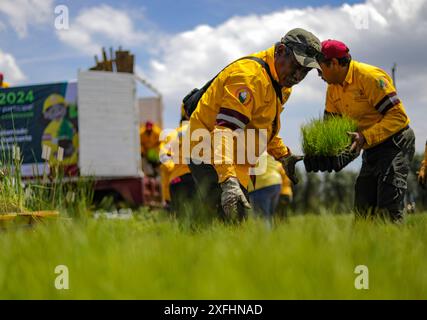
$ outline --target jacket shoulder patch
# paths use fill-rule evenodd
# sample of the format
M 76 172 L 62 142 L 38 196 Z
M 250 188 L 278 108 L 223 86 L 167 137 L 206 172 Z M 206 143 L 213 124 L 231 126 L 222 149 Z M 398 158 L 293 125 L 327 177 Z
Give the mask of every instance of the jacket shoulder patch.
M 249 104 L 252 100 L 252 94 L 251 90 L 247 87 L 244 86 L 237 89 L 236 93 L 236 97 L 239 101 L 241 104 L 245 105 Z

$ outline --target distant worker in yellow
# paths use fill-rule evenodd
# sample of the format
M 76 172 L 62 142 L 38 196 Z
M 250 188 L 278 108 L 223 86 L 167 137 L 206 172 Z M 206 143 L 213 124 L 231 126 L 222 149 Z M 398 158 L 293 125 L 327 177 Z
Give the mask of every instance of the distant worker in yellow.
M 163 163 L 161 163 L 160 168 L 161 189 L 162 197 L 162 204 L 165 209 L 170 209 L 170 204 L 171 198 L 169 190 L 169 181 L 170 171 L 172 170 L 167 164 Z M 166 141 L 161 143 L 160 148 L 160 159 L 162 159 L 162 152 L 165 152 L 165 144 L 169 142 Z
M 78 156 L 78 135 L 73 123 L 66 118 L 67 112 L 67 104 L 63 96 L 55 93 L 48 96 L 43 105 L 43 117 L 50 121 L 43 131 L 42 140 L 42 145 L 50 147 L 50 163 L 57 163 L 58 159 L 63 165 L 72 165 L 77 164 Z M 63 148 L 63 153 L 58 158 L 58 147 Z
M 270 155 L 265 153 L 259 157 L 258 163 L 262 168 L 262 163 L 264 162 L 265 169 L 263 173 L 256 175 L 249 181 L 248 190 L 250 203 L 254 210 L 255 214 L 264 216 L 271 224 L 277 206 L 282 188 L 282 179 L 281 170 L 283 170 L 281 163 L 277 161 Z
M 185 206 L 190 205 L 196 193 L 195 184 L 189 168 L 181 159 L 174 157 L 174 151 L 179 149 L 179 155 L 182 155 L 182 141 L 183 135 L 187 132 L 188 122 L 181 122 L 181 126 L 170 133 L 167 138 L 165 144 L 163 144 L 160 152 L 162 183 L 164 192 L 170 196 L 170 206 L 171 210 L 174 214 L 179 215 L 185 210 Z
M 143 169 L 146 174 L 152 176 L 157 174 L 156 170 L 159 164 L 160 137 L 161 129 L 151 121 L 147 121 L 144 126 L 140 127 L 140 135 L 141 155 L 143 162 Z
M 422 161 L 421 166 L 418 173 L 418 181 L 420 185 L 424 188 L 426 187 L 427 179 L 427 141 L 426 144 L 424 156 L 424 158 Z
M 4 81 L 4 77 L 3 73 L 0 72 L 0 88 L 8 88 L 9 86 L 9 84 L 8 83 Z
M 277 217 L 280 219 L 287 219 L 290 206 L 292 202 L 293 198 L 293 193 L 292 184 L 288 176 L 287 176 L 283 167 L 280 167 L 280 173 L 282 177 L 282 186 L 276 211 Z

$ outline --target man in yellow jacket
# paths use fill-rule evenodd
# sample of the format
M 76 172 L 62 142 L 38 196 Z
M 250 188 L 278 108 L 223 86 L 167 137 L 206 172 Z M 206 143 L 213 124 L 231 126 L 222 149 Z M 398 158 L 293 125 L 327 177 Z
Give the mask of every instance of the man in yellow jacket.
M 155 124 L 151 121 L 147 121 L 144 125 L 140 127 L 140 143 L 141 151 L 142 165 L 144 173 L 150 176 L 157 174 L 157 169 L 159 162 L 160 138 L 161 129 Z
M 190 119 L 191 145 L 191 162 L 189 166 L 197 187 L 202 193 L 207 207 L 215 210 L 226 219 L 243 218 L 246 214 L 245 208 L 250 207 L 246 196 L 251 162 L 235 160 L 240 156 L 248 156 L 248 147 L 238 148 L 231 140 L 221 139 L 219 143 L 215 143 L 215 136 L 239 133 L 246 135 L 255 132 L 255 146 L 259 146 L 257 157 L 266 149 L 275 159 L 281 162 L 292 181 L 296 184 L 295 165 L 303 157 L 293 156 L 278 135 L 280 128 L 280 115 L 283 109 L 283 105 L 289 98 L 292 86 L 301 82 L 312 68 L 320 68 L 315 58 L 320 51 L 320 41 L 310 32 L 298 28 L 290 31 L 277 43 L 266 50 L 251 55 L 256 59 L 242 58 L 232 63 L 222 70 L 212 82 L 199 100 L 197 106 Z M 199 152 L 201 140 L 209 142 L 211 158 Z M 262 146 L 261 140 L 257 134 L 263 130 L 265 134 L 266 146 Z M 202 140 L 192 139 L 196 133 L 202 133 Z
M 379 68 L 352 60 L 348 47 L 344 43 L 334 40 L 322 41 L 322 54 L 317 57 L 322 70 L 320 75 L 328 84 L 326 99 L 325 115 L 336 114 L 344 114 L 358 121 L 358 131 L 349 133 L 353 142 L 351 148 L 359 152 L 363 149 L 363 164 L 355 186 L 355 205 L 357 214 L 364 217 L 378 215 L 385 216 L 396 222 L 400 222 L 403 218 L 403 202 L 404 194 L 407 188 L 407 179 L 411 162 L 415 151 L 415 137 L 412 129 L 408 126 L 409 120 L 402 103 L 397 94 L 392 80 L 387 73 Z
M 426 187 L 427 179 L 427 141 L 426 144 L 424 156 L 424 158 L 422 161 L 421 166 L 418 173 L 418 181 L 420 185 L 424 188 Z

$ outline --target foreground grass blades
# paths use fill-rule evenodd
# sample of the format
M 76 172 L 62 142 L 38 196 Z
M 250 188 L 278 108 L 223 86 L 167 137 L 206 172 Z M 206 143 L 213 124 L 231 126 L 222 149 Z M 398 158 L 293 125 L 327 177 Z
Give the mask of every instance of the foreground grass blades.
M 240 226 L 225 226 L 215 222 L 196 231 L 184 228 L 179 221 L 162 218 L 158 215 L 144 213 L 131 220 L 102 220 L 84 219 L 77 222 L 58 220 L 29 229 L 0 232 L 0 299 L 48 298 L 59 299 L 239 299 L 353 299 L 387 298 L 410 299 L 427 299 L 427 276 L 425 265 L 427 258 L 427 215 L 423 214 L 409 217 L 403 226 L 379 223 L 355 222 L 351 215 L 309 215 L 292 217 L 288 223 L 280 224 L 271 230 L 266 229 L 265 222 L 251 219 Z M 354 272 L 356 265 L 366 265 L 369 270 L 369 290 L 356 290 L 354 286 L 356 276 Z M 54 285 L 56 275 L 54 271 L 57 265 L 66 265 L 69 271 L 69 290 L 57 290 Z

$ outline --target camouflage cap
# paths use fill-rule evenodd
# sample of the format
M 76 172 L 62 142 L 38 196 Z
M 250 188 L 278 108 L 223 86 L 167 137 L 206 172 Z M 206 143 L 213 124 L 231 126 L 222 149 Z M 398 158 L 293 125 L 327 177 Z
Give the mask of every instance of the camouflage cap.
M 304 29 L 300 28 L 290 30 L 281 40 L 281 44 L 282 43 L 289 47 L 293 52 L 296 59 L 300 65 L 311 68 L 321 69 L 316 59 L 317 55 L 321 53 L 321 44 L 319 39 L 315 35 L 308 31 Z

